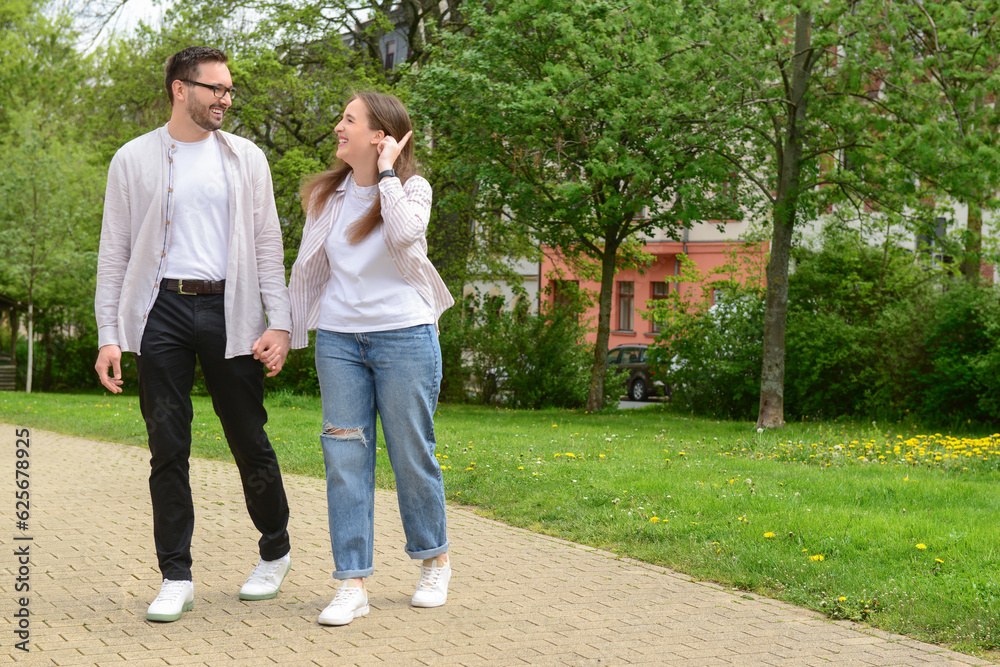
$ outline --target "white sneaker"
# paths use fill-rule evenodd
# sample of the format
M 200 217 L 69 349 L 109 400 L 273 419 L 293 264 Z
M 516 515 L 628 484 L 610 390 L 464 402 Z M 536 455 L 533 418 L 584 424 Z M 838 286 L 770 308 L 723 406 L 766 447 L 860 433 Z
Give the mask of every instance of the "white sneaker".
M 193 582 L 189 580 L 172 580 L 164 579 L 159 593 L 147 610 L 146 619 L 152 621 L 171 622 L 179 619 L 183 611 L 189 611 L 193 609 Z
M 347 625 L 356 618 L 365 616 L 370 612 L 367 595 L 362 587 L 349 586 L 345 583 L 341 585 L 334 599 L 318 617 L 318 622 L 323 625 L 336 626 Z
M 448 586 L 452 572 L 449 562 L 439 567 L 435 559 L 430 567 L 421 565 L 421 579 L 411 601 L 412 606 L 425 608 L 436 607 L 444 605 L 447 599 Z
M 276 597 L 282 583 L 290 568 L 290 558 L 287 553 L 283 558 L 271 561 L 260 560 L 258 564 L 241 589 L 239 595 L 240 600 L 262 600 Z

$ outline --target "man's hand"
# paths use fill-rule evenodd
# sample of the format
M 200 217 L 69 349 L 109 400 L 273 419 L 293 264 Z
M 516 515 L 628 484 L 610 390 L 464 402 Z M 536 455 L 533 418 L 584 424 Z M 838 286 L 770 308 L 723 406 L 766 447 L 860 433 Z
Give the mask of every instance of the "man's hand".
M 95 367 L 101 382 L 108 390 L 115 394 L 123 392 L 121 386 L 123 383 L 121 369 L 121 348 L 117 345 L 105 345 L 100 348 L 98 357 Z M 109 377 L 109 366 L 113 373 L 113 377 Z
M 269 371 L 266 377 L 273 377 L 280 372 L 290 348 L 290 333 L 284 330 L 268 329 L 255 342 L 252 348 L 255 359 L 260 360 Z

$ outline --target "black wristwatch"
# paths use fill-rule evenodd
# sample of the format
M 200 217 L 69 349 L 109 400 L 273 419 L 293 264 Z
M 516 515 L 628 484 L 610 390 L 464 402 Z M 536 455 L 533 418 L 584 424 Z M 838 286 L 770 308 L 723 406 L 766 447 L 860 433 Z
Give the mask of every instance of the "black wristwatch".
M 378 181 L 380 182 L 383 178 L 390 177 L 397 177 L 397 174 L 394 169 L 390 169 L 383 171 L 378 174 Z

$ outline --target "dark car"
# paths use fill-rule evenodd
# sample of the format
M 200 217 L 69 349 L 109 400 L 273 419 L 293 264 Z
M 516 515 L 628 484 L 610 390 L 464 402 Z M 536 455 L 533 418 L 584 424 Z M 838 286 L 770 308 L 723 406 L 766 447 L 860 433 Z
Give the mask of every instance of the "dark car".
M 626 391 L 629 399 L 636 401 L 645 401 L 651 394 L 664 392 L 664 382 L 654 380 L 647 358 L 647 346 L 639 344 L 631 344 L 627 345 L 620 345 L 608 351 L 608 366 L 617 368 L 629 372 L 625 383 Z

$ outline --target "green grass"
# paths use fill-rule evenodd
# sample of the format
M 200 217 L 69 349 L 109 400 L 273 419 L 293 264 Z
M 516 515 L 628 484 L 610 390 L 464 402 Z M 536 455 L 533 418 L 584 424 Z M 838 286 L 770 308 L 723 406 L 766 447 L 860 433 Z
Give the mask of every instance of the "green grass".
M 911 424 L 795 423 L 776 433 L 756 433 L 751 424 L 684 417 L 660 407 L 595 415 L 569 411 L 511 411 L 442 404 L 437 417 L 438 452 L 449 501 L 474 506 L 486 516 L 675 569 L 698 579 L 710 580 L 805 606 L 838 618 L 864 621 L 874 626 L 996 659 L 1000 642 L 1000 470 L 1000 436 L 922 434 Z M 0 393 L 0 421 L 144 446 L 146 438 L 135 397 L 91 395 L 32 395 Z M 269 397 L 269 432 L 285 471 L 320 477 L 323 465 L 318 441 L 321 413 L 317 398 L 280 395 Z M 231 460 L 209 399 L 196 397 L 193 450 L 200 457 Z M 386 457 L 380 457 L 377 482 L 387 488 L 393 484 Z

